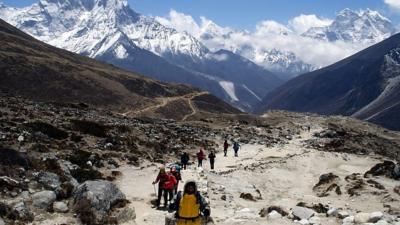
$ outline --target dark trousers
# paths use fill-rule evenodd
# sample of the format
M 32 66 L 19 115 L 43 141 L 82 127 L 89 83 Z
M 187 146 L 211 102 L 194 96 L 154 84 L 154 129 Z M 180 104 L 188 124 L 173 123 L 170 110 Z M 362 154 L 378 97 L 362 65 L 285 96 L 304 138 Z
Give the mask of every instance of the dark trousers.
M 234 151 L 235 157 L 238 157 L 238 148 L 237 150 L 235 149 Z
M 198 159 L 198 167 L 202 167 L 202 163 L 203 159 Z
M 214 165 L 215 161 L 214 160 L 210 160 L 211 171 L 212 170 L 214 170 Z
M 227 154 L 228 149 L 226 148 L 224 148 L 224 155 L 226 158 Z
M 182 165 L 182 167 L 185 171 L 187 168 L 187 162 L 183 162 Z
M 164 206 L 167 206 L 168 204 L 168 197 L 169 191 L 165 189 L 164 189 L 160 186 L 159 185 L 158 191 L 157 206 L 158 207 L 160 206 L 161 202 L 161 198 L 163 195 L 164 199 Z

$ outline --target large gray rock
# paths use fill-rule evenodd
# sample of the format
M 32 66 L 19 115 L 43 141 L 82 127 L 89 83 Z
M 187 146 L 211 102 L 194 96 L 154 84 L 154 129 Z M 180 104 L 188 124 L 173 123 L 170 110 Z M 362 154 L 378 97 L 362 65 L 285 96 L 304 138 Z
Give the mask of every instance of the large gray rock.
M 292 214 L 297 218 L 301 220 L 303 219 L 307 220 L 309 219 L 317 213 L 315 211 L 308 208 L 301 207 L 297 206 L 295 206 L 292 210 Z
M 5 223 L 3 219 L 1 217 L 0 219 L 0 225 L 5 225 Z
M 68 204 L 66 204 L 63 202 L 54 202 L 53 204 L 53 208 L 54 212 L 63 213 L 65 213 L 69 211 L 69 209 L 67 205 Z
M 56 195 L 55 192 L 51 191 L 40 191 L 42 192 L 38 192 L 32 195 L 33 206 L 38 208 L 41 209 L 48 209 L 53 203 L 56 199 Z
M 109 214 L 111 210 L 114 206 L 118 204 L 126 201 L 125 195 L 118 189 L 116 185 L 108 181 L 98 180 L 96 181 L 87 181 L 83 183 L 77 187 L 73 194 L 74 204 L 74 210 L 79 216 L 83 223 L 90 224 L 102 224 L 109 218 Z
M 33 221 L 34 217 L 30 210 L 29 209 L 24 202 L 19 202 L 12 207 L 10 218 L 14 220 L 18 220 L 26 222 L 30 222 Z
M 61 183 L 58 175 L 54 173 L 48 172 L 40 172 L 38 175 L 38 182 L 43 185 L 46 189 L 50 189 L 51 190 L 56 191 L 60 189 Z
M 370 215 L 369 213 L 357 213 L 354 217 L 354 222 L 357 224 L 367 223 L 369 221 Z
M 368 222 L 373 223 L 375 223 L 382 219 L 384 215 L 383 214 L 382 212 L 376 211 L 378 212 L 374 212 L 370 214 Z

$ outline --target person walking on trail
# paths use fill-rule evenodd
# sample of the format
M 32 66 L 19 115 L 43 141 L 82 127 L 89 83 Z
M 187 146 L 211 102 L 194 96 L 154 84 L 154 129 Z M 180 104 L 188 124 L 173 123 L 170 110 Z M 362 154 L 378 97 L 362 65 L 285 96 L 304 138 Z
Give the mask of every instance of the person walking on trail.
M 240 148 L 240 145 L 236 140 L 233 145 L 234 152 L 234 156 L 237 157 L 238 157 L 238 152 Z
M 166 182 L 165 183 L 164 188 L 166 193 L 167 193 L 168 199 L 171 203 L 172 202 L 174 195 L 175 186 L 176 186 L 178 182 L 177 181 L 175 177 L 172 173 L 167 173 L 168 177 L 168 181 Z
M 187 166 L 189 162 L 190 158 L 188 153 L 187 152 L 183 152 L 185 153 L 182 153 L 181 158 L 181 163 L 184 170 L 188 169 L 187 168 Z
M 174 186 L 173 193 L 171 194 L 175 195 L 177 194 L 178 186 L 180 181 L 182 180 L 179 166 L 177 165 L 173 165 L 172 167 L 171 165 L 170 173 L 175 177 L 176 181 L 176 185 Z
M 175 197 L 173 202 L 170 206 L 170 210 L 175 211 L 175 216 L 177 220 L 177 225 L 200 225 L 205 223 L 209 220 L 210 212 L 210 208 L 205 199 L 201 195 L 197 188 L 197 185 L 195 181 L 188 181 L 184 186 L 184 190 L 179 192 Z
M 200 149 L 198 153 L 197 154 L 198 163 L 198 167 L 202 167 L 202 163 L 205 158 L 205 154 L 203 149 Z
M 228 151 L 229 145 L 227 141 L 228 140 L 225 140 L 223 145 L 224 149 L 224 157 L 227 157 L 227 153 Z
M 210 161 L 211 170 L 214 170 L 214 166 L 216 155 L 214 152 L 215 151 L 211 151 L 209 155 L 208 156 L 208 157 Z
M 158 194 L 157 198 L 156 207 L 159 208 L 161 203 L 161 198 L 163 195 L 164 199 L 164 207 L 166 207 L 168 203 L 168 192 L 166 189 L 166 184 L 170 179 L 169 175 L 166 172 L 165 168 L 164 167 L 160 168 L 160 169 L 155 181 L 153 183 L 154 186 L 157 182 L 158 184 Z

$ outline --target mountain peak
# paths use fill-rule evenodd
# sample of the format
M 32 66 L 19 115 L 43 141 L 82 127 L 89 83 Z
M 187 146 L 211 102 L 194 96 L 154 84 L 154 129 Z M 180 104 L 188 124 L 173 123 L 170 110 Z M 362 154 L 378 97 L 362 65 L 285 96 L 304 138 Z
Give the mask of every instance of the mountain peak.
M 118 10 L 121 9 L 128 7 L 128 1 L 126 0 L 40 0 L 39 3 L 42 7 L 46 7 L 52 5 L 56 5 L 56 7 L 61 8 L 71 9 L 78 8 L 83 8 L 88 11 L 92 10 L 96 7 L 105 8 L 103 9 L 110 8 Z

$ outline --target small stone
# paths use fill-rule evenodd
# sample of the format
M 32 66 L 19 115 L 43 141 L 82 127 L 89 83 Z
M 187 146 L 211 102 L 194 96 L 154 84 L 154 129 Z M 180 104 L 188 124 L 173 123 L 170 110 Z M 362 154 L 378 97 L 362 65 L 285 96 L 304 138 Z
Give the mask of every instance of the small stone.
M 379 221 L 374 224 L 376 225 L 388 225 L 389 223 L 385 220 L 379 220 Z
M 299 221 L 297 222 L 303 225 L 307 225 L 311 223 L 306 219 L 300 219 L 302 220 Z
M 317 213 L 313 210 L 307 208 L 296 206 L 292 209 L 292 212 L 293 214 L 296 218 L 308 220 L 310 218 L 316 214 Z
M 227 198 L 226 195 L 222 195 L 221 198 L 221 200 L 226 201 Z
M 47 209 L 49 206 L 53 204 L 53 203 L 56 199 L 56 194 L 52 191 L 40 191 L 42 192 L 35 193 L 32 197 L 33 202 L 33 206 L 34 206 L 41 209 Z
M 24 140 L 24 136 L 20 135 L 18 138 L 19 143 L 20 142 L 23 142 Z
M 337 216 L 341 219 L 343 219 L 350 216 L 349 212 L 345 211 L 339 211 Z
M 272 220 L 275 219 L 283 218 L 281 217 L 283 216 L 276 211 L 274 210 L 272 211 L 268 214 L 268 218 Z
M 384 214 L 383 216 L 383 213 L 378 211 L 379 212 L 375 212 L 371 213 L 369 217 L 368 222 L 375 223 L 379 221 L 379 220 L 383 218 Z
M 355 217 L 353 216 L 349 216 L 343 219 L 343 223 L 354 223 L 355 219 Z
M 357 213 L 354 217 L 354 222 L 359 224 L 366 223 L 369 221 L 370 215 L 369 213 Z
M 315 217 L 311 217 L 309 220 L 309 223 L 315 225 L 321 225 L 321 218 L 320 218 L 316 216 L 313 216 Z
M 327 215 L 327 216 L 331 217 L 332 216 L 336 217 L 338 214 L 338 209 L 336 208 L 332 208 L 328 210 Z
M 56 212 L 61 213 L 65 213 L 69 211 L 67 204 L 66 204 L 63 202 L 54 202 L 53 205 L 53 210 Z

